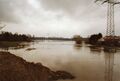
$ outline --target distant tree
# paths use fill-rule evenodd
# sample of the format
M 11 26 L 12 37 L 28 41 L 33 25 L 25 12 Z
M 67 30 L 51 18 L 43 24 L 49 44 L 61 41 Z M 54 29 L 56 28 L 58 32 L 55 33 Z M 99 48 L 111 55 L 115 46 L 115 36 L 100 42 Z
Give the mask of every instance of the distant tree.
M 76 44 L 80 44 L 82 41 L 82 37 L 79 35 L 74 35 L 73 38 L 74 41 L 75 39 L 76 43 Z
M 89 39 L 89 43 L 94 44 L 95 44 L 99 41 L 98 40 L 102 38 L 102 34 L 100 32 L 99 34 L 95 34 L 91 35 Z
M 74 35 L 73 38 L 74 40 L 83 38 L 79 35 Z
M 101 39 L 103 37 L 102 33 L 99 33 L 98 35 L 98 39 Z

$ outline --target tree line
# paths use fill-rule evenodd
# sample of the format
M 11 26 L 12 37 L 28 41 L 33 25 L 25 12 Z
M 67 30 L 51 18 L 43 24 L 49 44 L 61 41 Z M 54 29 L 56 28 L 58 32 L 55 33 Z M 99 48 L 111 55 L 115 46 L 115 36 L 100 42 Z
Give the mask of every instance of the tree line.
M 0 41 L 31 41 L 31 36 L 29 35 L 22 34 L 14 33 L 14 34 L 10 32 L 1 32 L 0 35 Z

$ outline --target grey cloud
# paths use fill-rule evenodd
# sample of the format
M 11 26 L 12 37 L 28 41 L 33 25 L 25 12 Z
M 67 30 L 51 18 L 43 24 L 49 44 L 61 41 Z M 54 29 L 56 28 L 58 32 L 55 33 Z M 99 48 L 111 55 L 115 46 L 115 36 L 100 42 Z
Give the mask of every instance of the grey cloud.
M 11 6 L 9 1 L 5 0 L 0 0 L 0 21 L 16 21 L 16 20 L 13 15 L 14 15 L 12 6 Z
M 40 5 L 42 5 L 44 9 L 53 11 L 56 12 L 54 11 L 58 12 L 56 11 L 62 11 L 70 15 L 70 17 L 78 19 L 80 18 L 81 19 L 85 19 L 91 17 L 89 16 L 94 17 L 96 16 L 96 18 L 98 13 L 100 12 L 95 10 L 98 10 L 96 9 L 98 8 L 93 6 L 94 0 L 38 0 L 36 1 L 40 1 Z M 20 21 L 19 15 L 17 15 L 21 13 L 18 12 L 17 14 L 16 11 L 18 11 L 22 12 L 21 15 L 28 14 L 29 14 L 31 7 L 28 3 L 27 0 L 0 0 L 0 21 L 4 21 L 13 22 Z M 101 15 L 102 14 L 98 15 L 100 17 Z M 96 13 L 93 12 L 97 12 L 97 15 Z
M 89 5 L 89 3 L 92 3 L 90 2 L 95 0 L 40 0 L 40 2 L 41 2 L 43 7 L 46 9 L 50 10 L 54 10 L 59 11 L 57 10 L 62 10 L 69 13 L 74 13 L 77 11 L 75 10 L 80 11 L 84 9 L 81 9 Z
M 63 31 L 66 30 L 70 33 L 67 34 L 71 35 L 69 34 L 71 33 L 72 36 L 73 34 L 81 32 L 82 30 L 81 26 L 83 26 L 85 25 L 77 26 L 80 25 L 79 22 L 86 24 L 86 30 L 84 30 L 88 32 L 84 33 L 83 31 L 84 36 L 85 35 L 89 32 L 89 33 L 93 32 L 92 30 L 96 28 L 96 32 L 98 31 L 103 32 L 106 26 L 106 16 L 107 10 L 106 12 L 107 7 L 106 4 L 102 5 L 99 3 L 94 3 L 94 0 L 4 0 L 0 0 L 0 23 L 1 21 L 6 22 L 25 22 L 24 24 L 27 26 L 33 26 L 37 24 L 38 24 L 39 29 L 42 29 L 38 31 L 36 30 L 34 30 L 38 32 L 39 35 L 39 31 L 43 30 L 45 29 L 45 31 L 44 32 L 42 31 L 41 34 L 45 33 L 45 32 L 49 32 L 54 34 L 56 32 L 54 31 L 60 32 L 60 35 L 62 35 L 61 32 L 64 33 Z M 120 21 L 119 16 L 120 13 L 119 10 L 120 7 L 118 6 L 117 5 L 115 10 L 117 15 L 115 15 L 115 21 L 117 21 L 116 24 L 116 30 L 119 30 L 119 21 Z M 49 28 L 54 25 L 51 24 L 56 21 L 57 22 L 63 23 L 61 26 L 62 27 L 64 27 L 62 31 L 58 30 L 57 26 L 58 27 L 60 28 L 59 24 L 56 24 L 56 26 L 52 28 L 55 30 L 55 31 L 50 30 Z M 70 23 L 74 23 L 72 24 L 75 25 L 70 27 L 76 28 L 74 26 L 76 25 L 78 29 L 73 30 L 65 27 L 70 25 L 65 25 L 63 24 L 68 24 Z M 66 20 L 67 19 L 71 21 L 69 22 L 64 23 L 64 19 Z M 37 2 L 30 5 L 29 1 Z M 36 3 L 39 5 L 38 6 L 36 9 L 34 7 Z M 49 18 L 48 14 L 49 16 L 49 10 L 53 17 L 50 16 Z M 59 14 L 53 14 L 55 13 L 59 13 L 59 11 L 60 11 L 64 12 Z M 17 28 L 16 30 L 12 30 L 15 31 L 21 31 Z M 18 27 L 22 29 L 21 27 L 24 27 L 24 25 L 20 27 L 16 25 Z M 46 29 L 44 28 L 43 27 L 43 26 L 47 26 L 46 27 Z M 46 25 L 46 24 L 48 20 L 49 23 Z M 73 21 L 77 23 L 75 23 L 71 22 Z M 28 31 L 31 32 L 32 29 Z M 53 19 L 53 22 L 50 21 Z M 118 32 L 119 34 L 119 31 L 115 31 Z M 29 29 L 31 28 L 29 27 L 28 27 Z M 99 29 L 97 28 L 98 26 L 99 28 Z M 18 24 L 19 25 L 22 23 Z M 38 2 L 36 1 L 40 1 Z M 57 19 L 58 17 L 58 21 Z
M 103 18 L 107 15 L 104 14 L 106 14 L 105 10 L 107 9 L 107 5 L 106 4 L 102 5 L 102 4 L 98 2 L 99 3 L 95 3 L 95 0 L 39 0 L 41 4 L 43 7 L 44 8 L 47 10 L 49 10 L 56 11 L 56 12 L 60 10 L 69 14 L 76 17 L 76 18 L 81 17 L 85 18 L 87 17 L 91 17 L 89 16 L 94 17 Z M 116 0 L 119 1 L 120 1 L 120 0 Z
M 16 12 L 16 10 L 23 9 L 24 9 L 25 5 L 27 5 L 27 2 L 23 0 L 0 0 L 0 22 L 19 22 L 20 21 L 19 16 Z
M 41 4 L 43 7 L 44 8 L 47 10 L 50 10 L 56 12 L 58 11 L 62 11 L 68 15 L 72 18 L 73 18 L 84 21 L 84 20 L 86 21 L 87 19 L 87 21 L 91 19 L 93 19 L 93 20 L 97 18 L 97 19 L 102 18 L 103 18 L 107 15 L 104 15 L 107 13 L 103 13 L 101 12 L 105 12 L 106 8 L 102 9 L 100 5 L 96 3 L 94 3 L 94 0 L 40 0 Z M 103 6 L 105 6 L 104 4 Z

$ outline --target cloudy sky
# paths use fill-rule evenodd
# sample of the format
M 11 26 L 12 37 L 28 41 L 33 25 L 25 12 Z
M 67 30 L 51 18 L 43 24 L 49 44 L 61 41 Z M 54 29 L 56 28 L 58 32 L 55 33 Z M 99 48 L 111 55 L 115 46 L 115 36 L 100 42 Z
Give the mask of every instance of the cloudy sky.
M 98 2 L 99 3 L 94 3 L 94 0 L 0 0 L 0 21 L 2 24 L 6 24 L 7 26 L 2 30 L 5 31 L 16 32 L 21 33 L 30 34 L 38 36 L 52 36 L 67 37 L 71 37 L 76 34 L 83 36 L 87 36 L 91 34 L 101 32 L 104 34 L 105 34 L 106 24 L 106 12 L 107 8 L 106 4 L 102 5 Z M 115 10 L 115 18 L 116 34 L 119 35 L 120 35 L 120 30 L 119 26 L 120 18 L 120 5 L 116 5 Z

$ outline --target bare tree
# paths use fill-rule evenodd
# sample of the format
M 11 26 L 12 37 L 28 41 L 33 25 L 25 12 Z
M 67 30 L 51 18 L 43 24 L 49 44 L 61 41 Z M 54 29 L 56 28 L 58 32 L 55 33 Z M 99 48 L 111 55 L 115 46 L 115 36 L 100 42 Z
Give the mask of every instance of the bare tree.
M 0 25 L 0 30 L 4 28 L 5 26 L 6 28 L 6 25 L 2 25 L 1 27 Z M 1 23 L 0 22 L 0 24 L 1 24 Z

